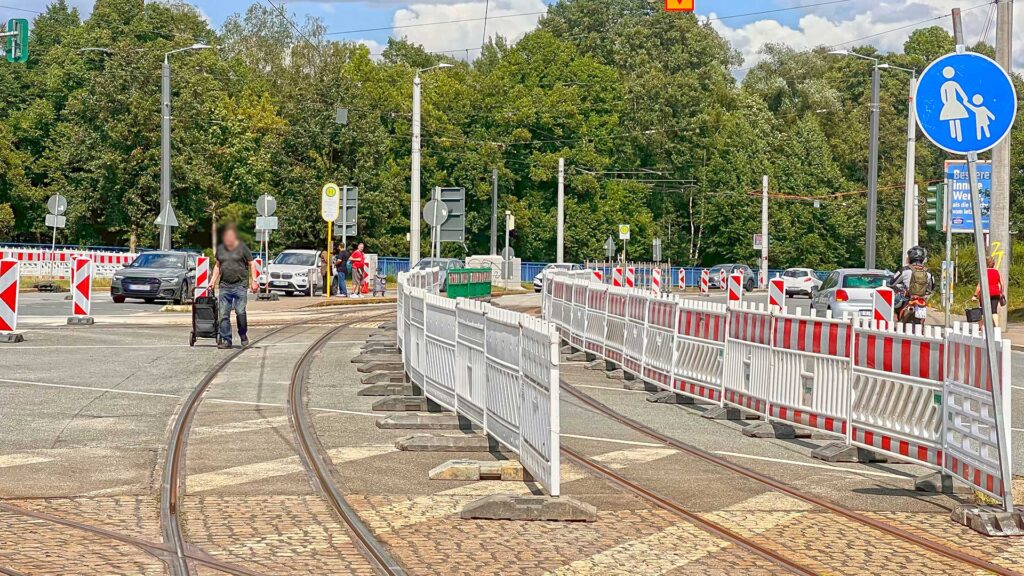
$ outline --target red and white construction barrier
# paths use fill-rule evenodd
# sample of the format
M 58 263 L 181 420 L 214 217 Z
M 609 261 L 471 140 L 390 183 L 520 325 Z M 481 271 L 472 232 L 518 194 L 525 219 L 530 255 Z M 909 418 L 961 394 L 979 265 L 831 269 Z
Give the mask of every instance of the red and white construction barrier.
M 652 295 L 660 295 L 662 290 L 661 277 L 661 268 L 653 268 L 651 271 L 651 291 Z
M 92 260 L 88 258 L 76 258 L 72 265 L 71 291 L 72 295 L 72 315 L 68 320 L 68 324 L 93 324 L 91 316 L 93 265 Z
M 73 261 L 77 258 L 90 258 L 93 263 L 93 276 L 100 278 L 110 278 L 117 271 L 133 262 L 137 254 L 74 250 L 60 250 L 54 251 L 35 249 L 15 248 L 0 249 L 0 259 L 14 260 L 21 263 L 20 273 L 27 276 L 51 276 L 70 279 Z
M 625 270 L 625 286 L 629 288 L 635 287 L 635 267 L 627 267 Z
M 721 290 L 726 291 L 727 289 L 727 273 L 723 268 L 719 273 L 719 285 Z
M 595 269 L 592 271 L 592 275 L 593 281 L 600 283 L 604 283 L 603 271 Z
M 0 342 L 18 343 L 23 340 L 22 336 L 16 333 L 17 325 L 19 294 L 19 276 L 20 262 L 12 260 L 0 260 Z
M 623 269 L 620 267 L 616 267 L 613 269 L 612 280 L 612 285 L 615 287 L 624 287 L 623 274 Z
M 873 320 L 886 323 L 890 326 L 893 324 L 894 312 L 893 313 L 894 303 L 894 291 L 886 287 L 880 287 L 873 293 L 872 314 Z
M 710 273 L 708 269 L 704 269 L 701 271 L 700 286 L 700 291 L 702 296 L 709 296 L 709 289 Z
M 785 300 L 786 296 L 785 291 L 785 284 L 783 279 L 779 278 L 774 278 L 769 281 L 768 291 L 769 293 L 769 306 L 774 306 L 784 310 L 785 308 Z
M 728 277 L 728 301 L 730 305 L 736 304 L 737 305 L 742 301 L 743 291 L 743 275 L 738 273 L 737 274 L 733 274 Z
M 686 272 L 685 268 L 679 268 L 678 273 L 677 284 L 680 290 L 686 290 Z
M 255 267 L 255 272 L 253 280 L 255 282 L 258 284 L 264 272 L 263 264 L 263 260 L 261 257 L 257 257 L 253 260 Z M 312 280 L 309 281 L 312 282 Z
M 209 296 L 210 280 L 210 261 L 209 257 L 201 256 L 197 258 L 196 281 L 194 291 L 194 298 L 206 297 Z

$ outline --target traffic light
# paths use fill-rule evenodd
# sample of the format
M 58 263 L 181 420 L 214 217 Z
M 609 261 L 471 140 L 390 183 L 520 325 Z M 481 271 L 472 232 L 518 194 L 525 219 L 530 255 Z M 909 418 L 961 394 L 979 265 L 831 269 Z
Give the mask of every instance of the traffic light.
M 945 185 L 941 183 L 929 185 L 927 188 L 926 199 L 926 212 L 927 216 L 926 225 L 940 232 L 944 230 L 945 220 L 944 214 L 945 210 Z
M 6 57 L 8 61 L 13 62 L 22 63 L 27 61 L 29 56 L 29 23 L 27 19 L 9 19 L 6 30 L 2 35 L 5 39 L 5 47 Z

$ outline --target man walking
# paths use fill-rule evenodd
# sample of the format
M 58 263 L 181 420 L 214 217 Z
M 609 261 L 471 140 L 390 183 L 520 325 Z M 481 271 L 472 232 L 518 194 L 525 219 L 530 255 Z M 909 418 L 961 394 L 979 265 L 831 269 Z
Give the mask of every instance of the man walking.
M 348 297 L 348 292 L 346 283 L 347 277 L 347 268 L 350 256 L 347 246 L 343 244 L 339 244 L 338 251 L 334 256 L 334 265 L 336 280 L 332 287 L 332 291 L 336 294 L 340 293 L 341 297 Z
M 362 287 L 365 276 L 365 266 L 366 264 L 364 252 L 364 243 L 358 243 L 357 247 L 350 255 L 349 260 L 352 269 L 354 289 L 353 298 L 360 298 L 362 293 Z
M 248 291 L 257 292 L 255 266 L 250 249 L 238 239 L 236 225 L 229 223 L 224 228 L 222 235 L 222 242 L 217 248 L 215 254 L 216 263 L 213 272 L 211 286 L 217 286 L 218 307 L 220 315 L 220 324 L 218 348 L 227 349 L 232 348 L 232 335 L 230 319 L 231 309 L 235 311 L 238 334 L 242 348 L 248 346 L 246 307 Z

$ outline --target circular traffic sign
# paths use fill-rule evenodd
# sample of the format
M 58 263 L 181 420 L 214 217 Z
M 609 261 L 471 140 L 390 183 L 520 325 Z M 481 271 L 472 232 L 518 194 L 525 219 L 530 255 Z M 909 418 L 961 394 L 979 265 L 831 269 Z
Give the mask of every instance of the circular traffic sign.
M 424 207 L 422 212 L 423 218 L 430 227 L 439 226 L 447 220 L 449 213 L 448 207 L 445 203 L 438 200 L 430 200 Z
M 277 206 L 276 199 L 272 196 L 268 194 L 263 194 L 258 199 L 256 203 L 256 209 L 259 215 L 265 217 L 271 217 L 276 211 Z
M 47 202 L 47 206 L 49 213 L 56 215 L 63 215 L 67 209 L 67 200 L 62 194 L 55 194 L 50 196 Z
M 979 153 L 992 148 L 1008 134 L 1013 124 L 1017 110 L 1016 93 L 1009 76 L 995 61 L 981 54 L 964 52 L 946 55 L 932 62 L 922 73 L 915 92 L 914 105 L 918 123 L 926 136 L 941 149 L 957 154 Z

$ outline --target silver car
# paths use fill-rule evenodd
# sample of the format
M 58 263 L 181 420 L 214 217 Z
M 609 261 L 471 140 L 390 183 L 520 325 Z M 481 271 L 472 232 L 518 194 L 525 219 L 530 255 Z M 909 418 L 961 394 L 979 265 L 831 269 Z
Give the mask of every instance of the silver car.
M 821 313 L 831 310 L 834 316 L 841 317 L 844 313 L 856 317 L 870 317 L 872 313 L 873 295 L 876 289 L 888 285 L 893 273 L 885 270 L 857 268 L 833 270 L 822 282 L 819 288 L 812 291 L 811 307 Z
M 120 304 L 128 298 L 145 300 L 148 304 L 160 300 L 167 300 L 179 305 L 190 300 L 195 282 L 197 262 L 197 254 L 177 251 L 154 251 L 141 253 L 131 264 L 115 273 L 112 278 L 110 292 L 113 302 Z

